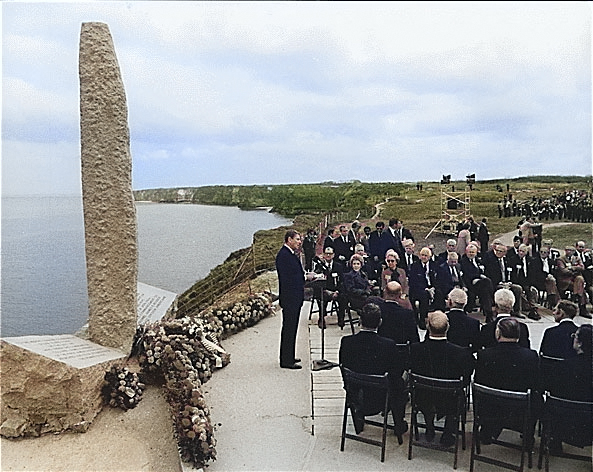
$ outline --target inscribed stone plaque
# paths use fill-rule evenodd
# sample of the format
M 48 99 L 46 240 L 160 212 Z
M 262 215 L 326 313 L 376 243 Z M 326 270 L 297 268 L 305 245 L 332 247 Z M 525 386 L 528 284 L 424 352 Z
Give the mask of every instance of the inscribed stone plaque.
M 33 336 L 11 337 L 3 338 L 4 341 L 53 360 L 58 361 L 79 369 L 83 369 L 98 364 L 108 361 L 124 358 L 125 354 L 118 350 L 105 347 L 83 339 L 73 335 L 53 335 L 51 336 Z
M 138 283 L 137 302 L 138 300 L 137 319 L 138 325 L 149 323 L 161 320 L 177 297 L 177 294 L 152 286 L 142 283 Z

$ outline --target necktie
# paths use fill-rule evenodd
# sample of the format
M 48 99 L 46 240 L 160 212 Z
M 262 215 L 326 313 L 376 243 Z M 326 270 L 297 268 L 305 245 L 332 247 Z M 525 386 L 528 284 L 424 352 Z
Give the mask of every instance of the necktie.
M 505 269 L 504 260 L 501 258 L 499 259 L 501 272 L 502 278 L 502 282 L 506 282 L 506 273 Z
M 527 261 L 524 257 L 523 259 L 523 268 L 524 276 L 527 277 Z
M 411 266 L 412 264 L 412 256 L 410 255 L 406 256 L 408 257 L 408 266 Z
M 425 264 L 424 266 L 425 276 L 428 286 L 430 286 L 431 285 L 429 273 L 429 269 L 428 264 Z
M 549 267 L 548 261 L 547 259 L 543 259 L 542 262 L 543 270 L 545 273 L 549 273 L 550 272 Z
M 451 266 L 451 273 L 453 282 L 457 283 L 459 279 L 458 280 L 457 272 L 454 266 Z

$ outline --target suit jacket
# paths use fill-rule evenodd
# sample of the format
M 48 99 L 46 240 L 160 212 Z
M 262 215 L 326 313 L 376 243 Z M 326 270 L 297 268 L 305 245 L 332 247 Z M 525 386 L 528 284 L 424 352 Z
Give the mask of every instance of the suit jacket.
M 576 356 L 565 360 L 559 363 L 557 367 L 557 371 L 551 386 L 551 394 L 563 398 L 579 401 L 593 402 L 593 382 L 592 378 L 593 366 L 591 357 L 584 354 L 579 354 Z
M 334 258 L 340 261 L 345 263 L 349 261 L 350 257 L 354 254 L 354 247 L 356 243 L 351 237 L 349 232 L 345 242 L 341 235 L 334 239 L 333 244 L 334 251 L 335 255 Z M 343 260 L 340 256 L 343 256 Z
M 403 247 L 402 242 L 396 232 L 395 236 L 390 228 L 386 228 L 385 233 L 387 236 L 387 249 L 393 249 L 397 252 L 401 259 L 405 252 Z
M 445 379 L 457 379 L 462 376 L 467 383 L 469 383 L 474 367 L 474 358 L 468 350 L 452 343 L 447 340 L 433 340 L 428 335 L 423 342 L 412 344 L 410 349 L 411 355 L 411 371 L 418 374 Z
M 382 261 L 388 248 L 389 240 L 390 238 L 386 231 L 382 231 L 380 234 L 377 230 L 374 230 L 369 237 L 369 246 L 370 254 L 374 259 L 375 255 L 378 259 L 378 261 Z
M 571 320 L 564 319 L 557 326 L 553 326 L 548 328 L 544 331 L 542 341 L 540 347 L 540 353 L 547 356 L 565 359 L 576 356 L 577 352 L 573 348 L 573 340 L 572 335 L 579 327 Z
M 435 286 L 436 275 L 435 264 L 431 261 L 428 262 L 428 269 L 430 284 L 427 279 L 425 270 L 423 264 L 418 260 L 409 268 L 408 275 L 408 281 L 410 296 L 416 298 L 425 292 L 425 289 L 431 287 Z
M 555 269 L 555 262 L 551 258 L 547 257 L 548 267 L 548 272 L 544 272 L 544 263 L 540 256 L 533 258 L 532 262 L 533 276 L 534 286 L 539 290 L 545 290 L 546 279 L 549 274 L 554 275 Z
M 420 262 L 420 259 L 418 255 L 412 254 L 412 264 L 408 264 L 408 256 L 404 253 L 404 257 L 400 259 L 399 264 L 398 262 L 398 267 L 404 269 L 407 275 L 409 272 L 409 270 L 411 266 L 414 262 Z
M 345 270 L 343 265 L 337 261 L 333 260 L 330 267 L 323 259 L 319 259 L 316 261 L 314 260 L 313 272 L 320 274 L 324 274 L 326 276 L 326 280 L 323 285 L 325 289 L 333 292 L 338 291 L 344 291 L 344 274 Z
M 304 290 L 305 280 L 303 267 L 298 256 L 291 251 L 286 245 L 283 245 L 277 254 L 275 262 L 279 283 L 279 303 L 282 308 L 293 306 L 301 306 L 304 299 Z
M 459 379 L 462 375 L 465 383 L 469 384 L 474 367 L 474 359 L 470 351 L 445 340 L 433 340 L 427 335 L 425 340 L 420 343 L 412 344 L 410 350 L 411 371 L 417 374 L 444 379 Z M 439 393 L 429 392 L 422 389 L 415 392 L 415 400 L 421 411 L 436 411 L 437 415 L 450 414 L 456 407 L 454 399 Z
M 480 346 L 480 329 L 481 325 L 478 320 L 470 317 L 462 310 L 458 309 L 451 309 L 447 314 L 449 321 L 449 329 L 447 333 L 447 339 L 452 343 L 467 348 L 471 346 L 471 351 L 476 352 Z
M 387 372 L 390 373 L 392 394 L 396 395 L 403 387 L 402 374 L 405 368 L 406 359 L 399 355 L 394 341 L 380 336 L 376 332 L 366 331 L 361 331 L 356 334 L 342 337 L 339 352 L 339 360 L 340 364 L 358 373 L 381 375 Z M 369 414 L 373 411 L 377 412 L 381 411 L 384 405 L 384 398 L 376 392 L 365 390 L 363 402 L 365 413 Z
M 474 287 L 472 281 L 479 278 L 482 274 L 480 268 L 475 266 L 469 259 L 465 253 L 461 258 L 460 263 L 463 274 L 463 281 L 468 288 Z M 481 260 L 476 256 L 476 262 L 478 266 L 481 264 Z
M 460 287 L 460 288 L 465 286 L 463 280 L 461 267 L 458 263 L 453 266 L 456 270 L 458 278 L 456 282 L 453 278 L 450 267 L 447 262 L 445 262 L 437 266 L 435 282 L 435 287 L 446 297 L 451 290 L 456 287 Z
M 533 260 L 530 256 L 525 256 L 524 259 L 519 259 L 516 263 L 511 274 L 511 281 L 515 284 L 519 285 L 524 288 L 527 288 L 531 286 L 535 286 L 535 271 L 533 267 Z M 526 261 L 527 274 L 525 275 L 524 265 Z
M 476 383 L 499 389 L 515 391 L 526 391 L 530 389 L 537 391 L 539 379 L 539 358 L 537 352 L 515 343 L 496 343 L 494 346 L 478 352 L 474 378 Z
M 499 284 L 503 282 L 511 282 L 511 275 L 513 271 L 513 267 L 506 256 L 502 257 L 505 269 L 505 279 L 503 279 L 499 258 L 490 250 L 482 259 L 484 267 L 484 274 L 491 279 L 494 289 Z
M 398 344 L 404 344 L 408 342 L 413 343 L 420 342 L 418 330 L 414 313 L 412 310 L 404 308 L 395 301 L 388 301 L 380 299 L 376 301 L 381 310 L 382 320 L 381 324 L 378 329 L 378 335 L 394 340 Z
M 482 326 L 480 333 L 480 346 L 484 348 L 494 347 L 499 344 L 495 337 L 496 324 L 503 316 L 499 315 L 492 321 Z M 519 345 L 525 348 L 530 348 L 530 342 L 528 326 L 525 323 L 519 322 L 520 332 Z

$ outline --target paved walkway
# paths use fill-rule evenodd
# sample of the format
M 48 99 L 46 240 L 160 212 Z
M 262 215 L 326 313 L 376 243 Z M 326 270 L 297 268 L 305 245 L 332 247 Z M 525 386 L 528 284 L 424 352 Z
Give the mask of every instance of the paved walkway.
M 303 358 L 303 370 L 280 369 L 278 365 L 279 339 L 281 319 L 279 307 L 276 316 L 262 320 L 259 324 L 224 341 L 223 345 L 231 354 L 231 363 L 213 376 L 205 386 L 213 422 L 218 424 L 216 433 L 218 458 L 208 467 L 208 471 L 394 471 L 432 471 L 452 469 L 453 458 L 452 454 L 415 447 L 412 461 L 407 459 L 408 432 L 404 436 L 404 444 L 400 446 L 393 434 L 389 434 L 385 462 L 380 463 L 380 448 L 346 439 L 345 451 L 340 453 L 340 437 L 344 396 L 339 369 L 312 370 L 312 361 L 323 359 L 337 363 L 339 343 L 342 336 L 351 333 L 348 326 L 341 331 L 337 325 L 335 317 L 328 317 L 328 327 L 325 331 L 323 357 L 321 353 L 321 331 L 317 326 L 317 314 L 308 320 L 310 302 L 305 302 L 301 315 L 297 344 L 297 356 Z M 533 349 L 538 349 L 544 329 L 554 324 L 552 316 L 545 313 L 540 321 L 525 320 L 529 325 Z M 589 464 L 551 457 L 551 470 L 577 472 L 590 470 Z M 458 470 L 468 470 L 471 439 L 471 413 L 467 427 L 467 449 L 460 452 Z M 477 463 L 476 472 L 496 470 L 493 466 Z M 367 427 L 362 434 L 376 437 L 379 428 Z M 591 321 L 576 317 L 579 323 Z M 508 457 L 508 449 L 501 453 Z M 354 430 L 350 422 L 347 428 Z

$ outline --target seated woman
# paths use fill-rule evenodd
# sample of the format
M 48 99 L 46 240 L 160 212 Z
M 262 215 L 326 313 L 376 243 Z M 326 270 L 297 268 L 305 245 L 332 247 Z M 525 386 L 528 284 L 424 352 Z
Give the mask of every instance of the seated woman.
M 397 281 L 402 287 L 402 292 L 407 295 L 409 293 L 408 288 L 408 282 L 405 270 L 398 266 L 400 260 L 399 256 L 395 250 L 389 249 L 385 255 L 385 261 L 386 265 L 383 267 L 381 277 L 381 291 L 383 292 L 387 283 L 391 281 Z
M 366 274 L 361 269 L 364 262 L 363 257 L 358 254 L 355 254 L 351 256 L 349 263 L 350 271 L 345 273 L 344 274 L 344 285 L 347 297 L 350 303 L 351 308 L 355 310 L 361 310 L 367 299 L 373 292 L 373 288 Z

